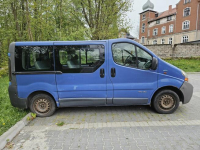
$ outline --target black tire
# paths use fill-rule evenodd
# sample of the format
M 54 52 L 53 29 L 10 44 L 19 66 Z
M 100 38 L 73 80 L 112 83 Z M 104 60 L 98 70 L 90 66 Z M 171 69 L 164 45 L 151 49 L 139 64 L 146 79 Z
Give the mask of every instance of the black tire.
M 156 111 L 161 114 L 170 114 L 176 111 L 179 106 L 180 99 L 179 98 L 179 97 L 174 91 L 170 90 L 163 90 L 158 93 L 157 93 L 152 102 L 152 106 L 155 110 Z
M 34 96 L 33 96 L 30 101 L 30 108 L 31 112 L 36 113 L 37 116 L 42 117 L 47 117 L 51 116 L 55 112 L 56 108 L 55 102 L 53 98 L 51 96 L 44 94 L 38 94 Z

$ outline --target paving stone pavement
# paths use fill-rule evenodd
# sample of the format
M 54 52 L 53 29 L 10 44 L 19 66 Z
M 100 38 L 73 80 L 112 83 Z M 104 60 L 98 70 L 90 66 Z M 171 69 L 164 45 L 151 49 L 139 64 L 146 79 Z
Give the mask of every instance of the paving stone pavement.
M 166 115 L 157 114 L 148 106 L 113 107 L 81 108 L 67 108 L 59 109 L 52 117 L 44 118 L 37 118 L 34 120 L 19 133 L 13 140 L 13 149 L 32 150 L 48 150 L 59 149 L 66 150 L 70 149 L 75 150 L 79 149 L 83 150 L 87 149 L 90 150 L 104 150 L 102 149 L 115 150 L 141 150 L 145 149 L 154 150 L 168 149 L 173 150 L 179 149 L 182 150 L 191 149 L 200 150 L 200 74 L 189 74 L 189 78 L 194 87 L 194 94 L 190 103 L 180 106 L 174 114 Z M 58 127 L 55 123 L 64 122 L 64 126 Z

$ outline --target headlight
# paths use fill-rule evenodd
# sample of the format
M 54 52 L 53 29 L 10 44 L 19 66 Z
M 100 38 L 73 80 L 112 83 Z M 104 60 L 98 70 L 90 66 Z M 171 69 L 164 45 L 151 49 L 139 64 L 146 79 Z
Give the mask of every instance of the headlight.
M 188 81 L 188 75 L 182 70 L 181 69 L 182 74 L 185 78 L 185 81 Z
M 183 76 L 186 77 L 187 75 L 182 69 L 181 71 Z

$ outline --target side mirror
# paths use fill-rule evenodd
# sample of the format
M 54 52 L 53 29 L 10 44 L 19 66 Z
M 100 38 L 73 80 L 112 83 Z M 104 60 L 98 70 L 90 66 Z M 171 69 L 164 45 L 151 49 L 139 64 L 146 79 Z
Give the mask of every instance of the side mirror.
M 156 70 L 158 65 L 158 59 L 154 57 L 153 58 L 151 68 L 152 70 Z

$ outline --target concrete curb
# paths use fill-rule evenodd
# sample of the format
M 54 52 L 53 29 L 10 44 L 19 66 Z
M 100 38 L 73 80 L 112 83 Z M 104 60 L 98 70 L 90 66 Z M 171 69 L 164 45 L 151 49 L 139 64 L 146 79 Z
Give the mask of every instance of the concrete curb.
M 200 72 L 185 72 L 188 74 L 200 74 Z
M 23 119 L 18 122 L 6 132 L 2 135 L 0 137 L 0 150 L 4 148 L 5 147 L 7 143 L 7 139 L 9 139 L 9 141 L 13 141 L 12 140 L 24 127 L 25 126 L 30 122 L 29 120 L 28 122 L 27 117 L 31 117 L 31 113 L 30 113 L 26 115 Z

